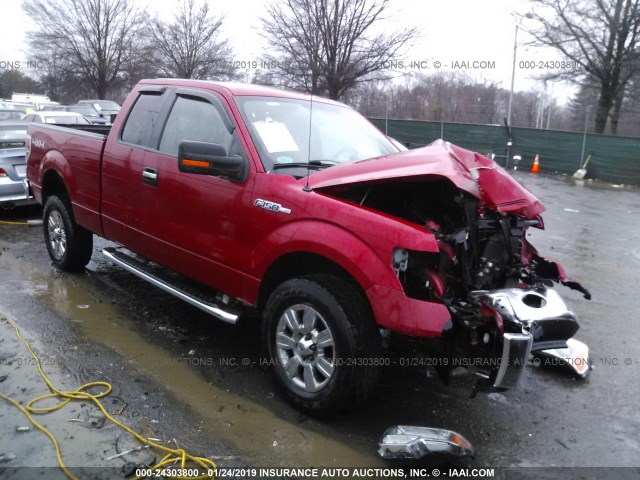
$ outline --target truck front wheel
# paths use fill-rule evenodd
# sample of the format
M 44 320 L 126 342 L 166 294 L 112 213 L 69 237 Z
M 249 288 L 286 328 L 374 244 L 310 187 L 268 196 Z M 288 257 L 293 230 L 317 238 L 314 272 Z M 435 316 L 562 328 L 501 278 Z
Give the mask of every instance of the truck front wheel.
M 357 405 L 370 395 L 377 381 L 381 340 L 364 295 L 348 281 L 338 276 L 319 274 L 288 280 L 275 289 L 268 301 L 264 312 L 263 333 L 269 359 L 275 378 L 287 397 L 298 408 L 315 416 L 330 416 Z
M 92 233 L 76 224 L 70 202 L 66 195 L 59 196 L 53 195 L 46 200 L 43 218 L 44 237 L 48 252 L 54 264 L 61 269 L 67 271 L 76 271 L 81 270 L 87 265 L 91 258 L 93 246 L 93 238 Z

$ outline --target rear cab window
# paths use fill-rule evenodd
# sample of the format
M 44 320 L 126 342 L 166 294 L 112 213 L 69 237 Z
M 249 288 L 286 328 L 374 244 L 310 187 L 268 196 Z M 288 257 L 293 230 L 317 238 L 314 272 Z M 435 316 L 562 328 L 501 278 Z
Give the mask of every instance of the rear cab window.
M 187 88 L 169 88 L 161 86 L 149 85 L 140 89 L 138 97 L 130 110 L 120 134 L 120 142 L 131 146 L 153 151 L 176 158 L 180 142 L 187 140 L 219 144 L 224 148 L 228 155 L 238 155 L 247 158 L 238 136 L 236 126 L 231 115 L 223 105 L 223 100 L 212 92 Z
M 152 136 L 160 117 L 161 110 L 164 102 L 163 90 L 159 91 L 141 91 L 127 118 L 120 138 L 121 142 L 137 146 L 149 148 L 156 147 L 152 144 Z

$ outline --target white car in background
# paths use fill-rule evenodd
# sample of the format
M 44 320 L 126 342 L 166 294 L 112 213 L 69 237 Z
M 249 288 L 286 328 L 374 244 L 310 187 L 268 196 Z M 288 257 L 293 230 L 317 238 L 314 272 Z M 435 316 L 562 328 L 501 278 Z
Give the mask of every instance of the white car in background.
M 70 125 L 75 125 L 79 124 L 84 125 L 90 125 L 92 124 L 79 113 L 62 111 L 39 111 L 37 112 L 29 113 L 22 117 L 22 121 L 37 123 Z

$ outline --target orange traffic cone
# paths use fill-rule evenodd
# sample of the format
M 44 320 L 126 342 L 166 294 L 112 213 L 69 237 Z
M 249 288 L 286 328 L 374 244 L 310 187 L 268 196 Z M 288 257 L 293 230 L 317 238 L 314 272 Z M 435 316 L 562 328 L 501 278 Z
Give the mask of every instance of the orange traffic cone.
M 531 172 L 532 174 L 536 174 L 538 173 L 540 168 L 539 163 L 539 154 L 536 154 L 533 165 L 532 164 Z

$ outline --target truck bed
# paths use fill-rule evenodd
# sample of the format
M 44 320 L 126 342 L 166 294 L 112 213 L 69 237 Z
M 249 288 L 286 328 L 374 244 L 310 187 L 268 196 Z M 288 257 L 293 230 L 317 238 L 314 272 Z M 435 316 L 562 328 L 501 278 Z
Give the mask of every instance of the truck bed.
M 106 137 L 109 133 L 111 129 L 112 125 L 99 125 L 95 124 L 89 125 L 77 125 L 79 124 L 67 125 L 58 124 L 56 125 L 65 128 L 71 128 L 77 130 L 98 134 Z
M 112 126 L 92 125 L 65 125 L 37 124 L 28 125 L 28 133 L 31 138 L 31 151 L 27 172 L 35 199 L 42 203 L 42 187 L 45 173 L 50 170 L 65 173 L 65 182 L 72 202 L 74 214 L 78 224 L 99 234 L 103 231 L 100 216 L 101 178 L 101 160 L 108 133 Z

